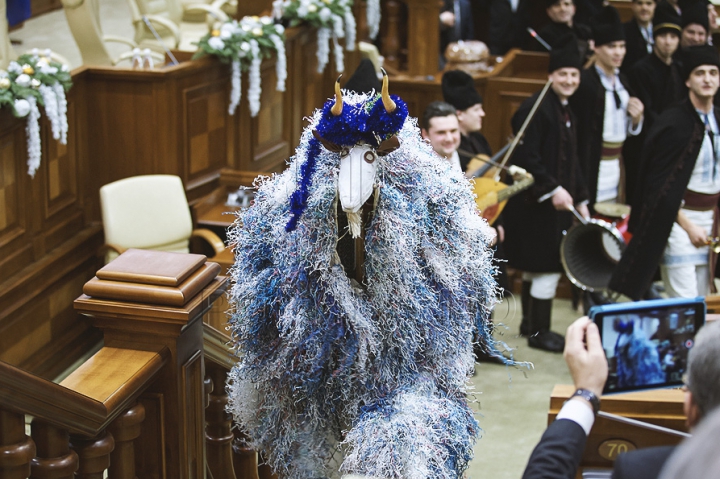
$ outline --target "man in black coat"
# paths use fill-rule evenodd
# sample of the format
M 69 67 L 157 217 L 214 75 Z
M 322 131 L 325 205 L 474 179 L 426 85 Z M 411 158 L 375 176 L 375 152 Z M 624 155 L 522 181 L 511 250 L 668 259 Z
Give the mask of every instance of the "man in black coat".
M 526 30 L 529 24 L 530 16 L 530 0 L 490 0 L 490 22 L 488 36 L 488 47 L 492 55 L 505 55 L 511 48 L 523 48 L 527 43 L 529 36 Z
M 714 276 L 715 255 L 711 255 L 707 245 L 709 236 L 717 236 L 713 226 L 714 210 L 718 204 L 718 164 L 720 153 L 717 147 L 720 118 L 720 111 L 711 104 L 720 82 L 720 57 L 711 45 L 699 45 L 683 51 L 683 63 L 689 94 L 688 99 L 662 113 L 651 130 L 645 144 L 629 227 L 633 235 L 611 279 L 609 288 L 637 300 L 650 283 L 659 263 L 670 296 L 705 296 Z
M 574 479 L 584 451 L 587 438 L 593 425 L 600 404 L 599 399 L 608 375 L 608 366 L 597 325 L 586 317 L 582 317 L 568 327 L 566 338 L 565 359 L 577 392 L 565 403 L 553 422 L 548 427 L 532 453 L 521 479 Z
M 680 101 L 688 95 L 679 65 L 673 57 L 679 45 L 680 27 L 680 18 L 672 6 L 664 2 L 658 5 L 654 17 L 653 35 L 655 40 L 652 53 L 636 63 L 631 69 L 628 75 L 630 85 L 644 106 L 645 119 L 642 134 L 627 139 L 623 147 L 623 158 L 640 158 L 642 154 L 642 147 L 648 132 L 660 114 L 668 107 Z M 626 201 L 631 204 L 637 178 L 639 161 L 625 163 L 626 189 Z
M 444 54 L 448 44 L 462 40 L 471 40 L 475 39 L 473 19 L 471 5 L 469 0 L 444 0 L 443 6 L 440 15 L 440 54 L 441 66 L 444 65 Z
M 592 396 L 599 398 L 608 374 L 607 364 L 596 325 L 585 317 L 577 320 L 568 328 L 565 358 L 575 386 L 591 393 L 577 393 L 563 407 L 553 423 L 548 427 L 529 459 L 523 479 L 574 479 L 584 450 L 587 437 L 594 423 L 594 415 L 599 407 L 599 400 L 593 400 Z M 684 412 L 688 429 L 695 429 L 720 406 L 720 322 L 712 322 L 705 325 L 698 333 L 694 345 L 688 354 L 688 365 L 685 391 Z M 612 479 L 656 479 L 660 476 L 666 461 L 674 450 L 674 445 L 640 449 L 622 454 L 616 457 L 612 475 Z
M 627 73 L 634 64 L 651 53 L 654 41 L 653 34 L 653 19 L 656 8 L 656 0 L 632 0 L 631 7 L 633 14 L 633 19 L 623 24 L 625 30 L 626 46 L 626 54 L 621 67 L 621 72 Z
M 539 30 L 538 34 L 540 38 L 550 45 L 554 45 L 558 40 L 569 33 L 573 33 L 578 39 L 578 45 L 581 56 L 584 60 L 588 52 L 588 41 L 591 36 L 590 28 L 586 25 L 575 22 L 574 18 L 576 11 L 574 0 L 545 0 L 546 12 L 550 21 Z M 536 40 L 531 40 L 530 45 L 530 50 L 545 52 L 547 48 Z
M 504 211 L 506 235 L 504 246 L 509 265 L 524 272 L 522 298 L 528 305 L 524 308 L 520 334 L 528 335 L 528 346 L 560 353 L 565 345 L 562 336 L 550 330 L 552 303 L 561 274 L 560 247 L 563 231 L 572 226 L 573 216 L 569 210 L 575 206 L 587 217 L 587 193 L 577 156 L 577 145 L 575 117 L 568 107 L 568 99 L 578 87 L 582 63 L 574 36 L 569 34 L 554 45 L 550 55 L 549 78 L 554 82 L 527 128 L 522 142 L 513 156 L 513 162 L 533 175 L 535 182 L 528 191 L 510 199 Z M 513 131 L 517 133 L 538 98 L 538 92 L 522 104 L 512 119 Z
M 578 154 L 588 190 L 591 212 L 596 202 L 623 202 L 622 165 L 621 152 L 623 144 L 628 135 L 638 135 L 642 129 L 644 108 L 641 101 L 635 97 L 625 77 L 619 72 L 625 53 L 625 34 L 616 9 L 608 5 L 593 21 L 592 27 L 595 46 L 595 64 L 582 71 L 580 87 L 570 99 L 570 104 L 577 117 L 578 141 Z M 634 161 L 625 157 L 624 161 Z

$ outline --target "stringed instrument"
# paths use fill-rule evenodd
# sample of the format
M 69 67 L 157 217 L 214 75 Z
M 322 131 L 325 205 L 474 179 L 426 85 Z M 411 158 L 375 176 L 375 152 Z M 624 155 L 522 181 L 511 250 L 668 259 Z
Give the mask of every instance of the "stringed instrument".
M 533 176 L 523 169 L 516 166 L 505 167 L 505 165 L 510 158 L 521 139 L 528 125 L 531 121 L 552 84 L 552 80 L 548 80 L 514 139 L 489 160 L 486 155 L 477 155 L 471 160 L 470 165 L 479 160 L 486 163 L 472 173 L 470 178 L 476 198 L 476 204 L 482 216 L 491 225 L 496 221 L 507 203 L 509 198 L 530 187 L 534 182 Z M 501 170 L 507 170 L 516 179 L 512 185 L 508 185 L 500 181 Z M 497 159 L 504 155 L 502 162 L 497 164 Z
M 491 178 L 479 177 L 473 180 L 473 189 L 476 195 L 476 204 L 481 213 L 481 216 L 487 220 L 490 225 L 495 222 L 503 210 L 509 198 L 523 191 L 528 188 L 534 183 L 534 177 L 530 174 L 524 171 L 524 177 L 511 185 L 509 185 Z

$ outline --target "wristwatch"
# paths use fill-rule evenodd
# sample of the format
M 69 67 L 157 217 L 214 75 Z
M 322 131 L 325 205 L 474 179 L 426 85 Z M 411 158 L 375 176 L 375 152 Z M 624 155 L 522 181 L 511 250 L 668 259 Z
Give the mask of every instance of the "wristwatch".
M 600 400 L 596 394 L 589 390 L 581 388 L 578 388 L 570 398 L 577 396 L 581 397 L 587 400 L 592 406 L 594 414 L 597 415 L 599 411 L 600 407 Z

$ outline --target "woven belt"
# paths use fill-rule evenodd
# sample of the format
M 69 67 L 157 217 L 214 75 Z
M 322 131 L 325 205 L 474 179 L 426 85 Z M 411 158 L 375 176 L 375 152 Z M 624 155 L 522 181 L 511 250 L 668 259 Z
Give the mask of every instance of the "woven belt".
M 696 211 L 711 211 L 716 207 L 720 198 L 720 193 L 714 194 L 707 194 L 686 190 L 683 200 L 684 202 L 683 208 L 686 209 Z
M 623 145 L 623 142 L 603 142 L 602 145 L 601 160 L 616 160 L 620 157 Z

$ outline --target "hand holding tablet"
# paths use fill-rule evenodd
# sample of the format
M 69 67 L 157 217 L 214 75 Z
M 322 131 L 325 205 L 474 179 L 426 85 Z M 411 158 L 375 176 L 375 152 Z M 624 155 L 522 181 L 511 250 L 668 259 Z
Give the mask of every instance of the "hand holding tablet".
M 705 305 L 703 297 L 689 299 L 681 298 L 634 302 L 598 306 L 591 308 L 588 314 L 598 327 L 604 352 L 608 362 L 609 374 L 603 393 L 624 392 L 655 388 L 677 387 L 682 385 L 682 378 L 687 368 L 687 353 L 693 345 L 696 334 L 705 321 Z

